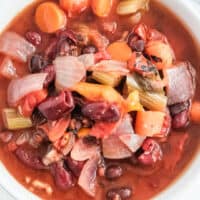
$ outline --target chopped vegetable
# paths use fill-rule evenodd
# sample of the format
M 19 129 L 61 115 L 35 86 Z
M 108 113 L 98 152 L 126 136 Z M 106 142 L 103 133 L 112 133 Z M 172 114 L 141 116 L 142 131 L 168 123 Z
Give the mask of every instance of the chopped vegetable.
M 90 67 L 88 67 L 88 71 L 92 71 L 109 72 L 113 72 L 117 73 L 121 75 L 125 75 L 129 73 L 129 70 L 127 68 L 127 64 L 128 63 L 119 61 L 111 60 L 103 60 L 101 61 L 95 65 L 94 65 Z
M 4 124 L 7 129 L 12 130 L 16 130 L 25 128 L 29 128 L 32 127 L 32 122 L 30 118 L 26 118 L 22 116 L 18 113 L 16 109 L 8 108 L 4 108 L 2 111 L 2 115 Z
M 92 0 L 91 3 L 93 12 L 99 17 L 107 17 L 110 13 L 113 3 L 113 0 Z
M 124 101 L 123 97 L 114 89 L 111 86 L 101 85 L 90 83 L 86 83 L 82 82 L 80 83 L 79 83 L 73 87 L 73 90 L 77 92 L 86 98 L 91 101 L 106 101 L 112 103 L 122 104 Z
M 91 53 L 89 54 L 84 54 L 79 56 L 78 59 L 79 61 L 83 63 L 86 69 L 90 68 L 89 67 L 94 65 L 95 63 L 95 54 Z
M 37 24 L 41 31 L 48 33 L 53 33 L 65 27 L 67 22 L 67 19 L 65 14 L 58 6 L 58 5 L 52 2 L 44 2 L 37 7 L 35 17 L 35 23 Z
M 132 50 L 130 48 L 127 44 L 128 43 L 124 42 L 118 41 L 120 42 L 115 42 L 110 44 L 107 49 L 107 52 L 112 56 L 110 57 L 114 60 L 116 60 L 120 61 L 125 62 L 129 60 L 132 54 Z
M 95 197 L 96 187 L 97 182 L 96 181 L 96 175 L 98 164 L 100 160 L 100 159 L 99 155 L 95 155 L 95 156 L 91 158 L 91 159 L 87 161 L 82 170 L 80 176 L 78 180 L 78 185 L 89 195 L 93 197 Z
M 7 92 L 7 100 L 9 105 L 12 106 L 17 106 L 20 100 L 28 94 L 32 93 L 33 92 L 38 91 L 43 89 L 43 85 L 47 76 L 47 74 L 45 73 L 37 73 L 35 74 L 31 74 L 11 81 L 9 84 Z
M 164 111 L 166 109 L 167 103 L 167 97 L 162 93 L 164 92 L 159 93 L 144 91 L 137 81 L 134 77 L 134 75 L 128 75 L 127 77 L 126 84 L 127 82 L 128 91 L 129 93 L 136 90 L 139 92 L 140 100 L 141 104 L 145 107 L 151 110 L 162 111 Z
M 81 128 L 78 132 L 77 134 L 79 138 L 83 138 L 87 136 L 89 136 L 90 130 L 92 129 L 86 128 Z
M 196 101 L 192 103 L 190 114 L 191 120 L 196 123 L 200 124 L 200 102 Z
M 86 74 L 86 70 L 83 64 L 83 63 L 80 62 L 77 57 L 70 56 L 66 56 L 64 57 L 57 57 L 54 62 L 56 74 L 56 88 L 60 90 L 64 89 L 68 89 L 72 87 L 77 83 L 81 81 L 85 76 Z
M 118 5 L 117 10 L 117 14 L 122 15 L 127 15 L 138 12 L 139 11 L 144 10 L 148 10 L 149 4 L 149 0 L 122 0 L 124 1 L 120 1 L 120 3 Z
M 155 57 L 161 60 L 162 61 L 155 62 L 156 66 L 160 69 L 171 67 L 172 64 L 175 57 L 175 55 L 172 49 L 169 44 L 166 44 L 161 41 L 151 41 L 147 43 L 145 50 L 146 54 L 152 57 Z
M 110 86 L 115 87 L 119 84 L 122 78 L 118 73 L 112 72 L 104 72 L 94 71 L 92 74 L 92 78 L 98 82 L 102 84 Z
M 148 111 L 141 111 L 137 113 L 135 128 L 135 132 L 140 135 L 145 136 L 151 137 L 155 136 L 161 132 L 163 126 L 165 114 L 164 112 Z
M 25 117 L 30 117 L 32 113 L 36 106 L 44 100 L 48 95 L 47 90 L 41 90 L 39 91 L 33 92 L 27 95 L 19 102 L 18 109 L 21 114 Z
M 13 62 L 12 61 L 9 57 L 5 57 L 1 63 L 0 66 L 0 74 L 4 77 L 8 79 L 13 79 L 18 77 L 16 70 L 16 69 Z
M 143 107 L 140 102 L 139 92 L 136 90 L 132 92 L 131 92 L 126 100 L 127 106 L 127 112 L 136 111 L 142 111 L 144 110 Z
M 71 17 L 75 16 L 79 14 L 85 10 L 89 7 L 89 0 L 59 0 L 60 6 L 67 12 L 69 17 Z
M 14 32 L 5 32 L 0 38 L 0 53 L 2 53 L 9 56 L 14 59 L 21 62 L 27 62 L 29 56 L 31 56 L 35 51 L 36 50 L 35 47 L 21 36 Z
M 43 125 L 39 126 L 39 129 L 41 129 L 45 132 L 48 137 L 50 141 L 54 142 L 56 141 L 64 135 L 67 128 L 68 128 L 70 121 L 70 119 L 69 119 L 62 118 L 57 121 L 50 121 L 47 123 Z

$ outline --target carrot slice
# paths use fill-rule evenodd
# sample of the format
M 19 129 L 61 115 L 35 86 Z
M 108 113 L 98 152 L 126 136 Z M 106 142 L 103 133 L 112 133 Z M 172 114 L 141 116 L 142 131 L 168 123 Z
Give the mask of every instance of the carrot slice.
M 132 54 L 132 50 L 130 48 L 127 44 L 126 42 L 115 42 L 111 44 L 110 44 L 107 49 L 107 51 L 111 56 L 111 57 L 113 60 L 124 61 L 126 62 L 127 61 L 131 58 Z
M 41 31 L 48 33 L 53 33 L 65 27 L 67 22 L 67 19 L 65 14 L 64 11 L 59 8 L 55 3 L 51 2 L 46 2 L 39 5 L 36 10 L 35 19 L 36 24 L 37 24 Z
M 145 112 L 138 112 L 137 114 L 135 128 L 135 132 L 140 135 L 145 136 L 152 137 L 160 133 L 163 126 L 165 114 L 164 112 L 151 111 L 147 111 Z
M 190 113 L 191 120 L 196 123 L 200 123 L 200 102 L 196 102 L 192 103 L 192 105 Z

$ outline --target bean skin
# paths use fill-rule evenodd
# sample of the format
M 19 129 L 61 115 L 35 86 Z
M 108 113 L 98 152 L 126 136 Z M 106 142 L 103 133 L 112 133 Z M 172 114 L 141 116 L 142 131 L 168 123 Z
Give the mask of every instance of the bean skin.
M 119 188 L 114 188 L 109 190 L 106 195 L 106 200 L 125 200 L 130 199 L 130 198 L 132 195 L 132 189 L 129 187 L 121 187 Z
M 123 172 L 121 167 L 117 165 L 112 165 L 108 166 L 105 172 L 105 174 L 106 178 L 112 180 L 112 179 L 116 179 L 122 176 Z

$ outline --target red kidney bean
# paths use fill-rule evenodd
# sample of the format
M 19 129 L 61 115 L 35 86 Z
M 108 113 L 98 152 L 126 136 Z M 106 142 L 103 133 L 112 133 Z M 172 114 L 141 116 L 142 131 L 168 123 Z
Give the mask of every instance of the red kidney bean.
M 163 155 L 160 145 L 154 140 L 149 138 L 145 140 L 142 146 L 143 153 L 138 157 L 139 162 L 145 165 L 152 165 L 157 162 L 157 161 L 162 160 Z
M 47 98 L 47 99 L 38 106 L 38 110 L 49 120 L 56 120 L 60 118 L 65 114 L 67 114 L 71 112 L 74 108 L 74 101 L 72 95 L 70 91 L 64 91 L 66 92 L 61 92 L 58 96 L 52 97 Z
M 40 170 L 47 169 L 47 167 L 43 164 L 41 160 L 41 156 L 37 149 L 30 148 L 26 148 L 22 146 L 21 146 L 17 148 L 15 152 L 16 155 L 19 160 L 29 167 L 33 169 Z
M 5 143 L 6 143 L 10 142 L 13 136 L 13 133 L 9 131 L 4 131 L 6 132 L 1 132 L 0 135 L 0 140 Z
M 55 72 L 54 66 L 52 65 L 48 65 L 48 66 L 41 70 L 41 72 L 44 72 L 48 74 L 44 83 L 44 87 L 48 87 L 50 83 L 52 83 L 54 81 L 56 73 Z
M 73 177 L 71 173 L 64 168 L 63 163 L 64 162 L 59 162 L 52 164 L 51 168 L 51 172 L 54 177 L 54 179 L 56 186 L 63 190 L 66 190 L 73 186 L 74 186 Z
M 36 54 L 32 56 L 29 61 L 29 70 L 31 73 L 35 73 L 39 72 L 43 69 L 48 65 L 48 62 L 40 55 Z
M 86 162 L 77 161 L 73 160 L 70 156 L 67 156 L 65 160 L 68 167 L 70 169 L 74 176 L 79 177 L 83 167 L 85 163 Z
M 187 127 L 187 126 L 189 123 L 189 114 L 188 110 L 186 110 L 174 116 L 172 120 L 172 126 L 174 129 L 178 129 Z
M 105 173 L 105 177 L 108 179 L 113 180 L 111 179 L 116 179 L 122 176 L 123 172 L 122 168 L 118 165 L 111 165 L 107 167 Z
M 82 51 L 82 54 L 93 54 L 97 52 L 97 48 L 95 46 L 91 45 L 87 46 L 85 46 Z
M 145 42 L 136 35 L 132 33 L 131 33 L 128 38 L 128 45 L 130 46 L 133 51 L 142 52 L 144 51 L 145 46 Z
M 129 187 L 121 187 L 119 188 L 115 188 L 111 189 L 107 192 L 106 199 L 109 200 L 117 200 L 115 199 L 124 200 L 129 199 L 132 195 L 132 189 Z
M 41 40 L 41 35 L 39 33 L 32 31 L 28 31 L 30 32 L 27 32 L 25 36 L 27 40 L 35 46 L 37 46 L 41 44 L 42 38 Z
M 119 120 L 120 116 L 120 112 L 117 106 L 113 104 L 109 104 L 105 102 L 91 102 L 86 104 L 82 107 L 82 111 L 83 115 L 91 119 L 91 120 L 98 121 L 115 122 Z

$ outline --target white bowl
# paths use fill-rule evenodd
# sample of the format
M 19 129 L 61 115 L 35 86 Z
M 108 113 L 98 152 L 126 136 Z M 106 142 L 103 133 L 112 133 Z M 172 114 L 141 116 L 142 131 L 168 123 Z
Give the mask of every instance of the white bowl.
M 178 180 L 163 192 L 153 199 L 160 200 L 186 200 L 190 199 L 194 200 L 199 199 L 198 196 L 200 196 L 200 171 L 199 173 L 200 167 L 200 154 L 198 153 L 188 169 L 184 172 Z M 200 42 L 200 15 L 191 3 L 191 0 L 159 0 L 174 12 L 175 12 L 178 17 L 182 20 L 193 35 L 199 46 Z M 0 162 L 0 186 L 8 192 L 14 199 L 23 200 L 36 200 L 39 198 L 34 195 L 28 191 L 15 180 L 8 172 L 4 166 Z M 0 30 L 3 30 L 11 19 L 24 7 L 29 4 L 33 0 L 7 0 L 5 1 L 1 0 L 0 5 Z M 5 198 L 6 200 L 9 198 Z

